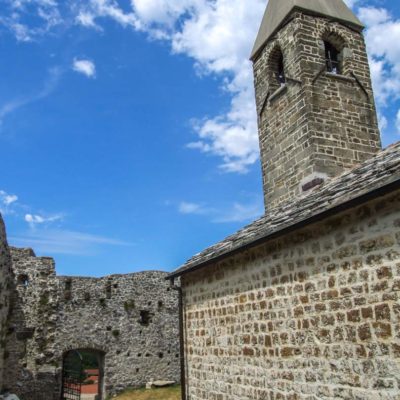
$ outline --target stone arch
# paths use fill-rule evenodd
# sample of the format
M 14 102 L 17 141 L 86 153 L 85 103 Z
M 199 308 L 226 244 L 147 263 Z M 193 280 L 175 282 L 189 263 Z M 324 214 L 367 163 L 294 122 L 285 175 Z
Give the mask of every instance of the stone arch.
M 101 342 L 94 342 L 90 339 L 80 338 L 75 338 L 71 337 L 69 341 L 60 349 L 60 354 L 63 355 L 67 352 L 74 350 L 79 349 L 91 350 L 101 352 L 107 354 L 109 350 L 108 346 Z
M 267 66 L 267 70 L 269 90 L 271 94 L 273 93 L 286 83 L 285 68 L 285 61 L 283 52 L 280 45 L 276 44 L 271 50 L 268 56 Z

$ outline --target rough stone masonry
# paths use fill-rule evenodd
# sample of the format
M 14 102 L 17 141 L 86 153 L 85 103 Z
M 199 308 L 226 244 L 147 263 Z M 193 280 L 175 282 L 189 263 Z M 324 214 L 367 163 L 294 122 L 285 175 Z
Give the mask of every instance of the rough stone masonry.
M 4 367 L 5 361 L 8 357 L 8 353 L 6 349 L 7 321 L 9 313 L 10 296 L 9 287 L 11 280 L 11 260 L 6 239 L 5 227 L 1 215 L 0 216 L 0 384 L 3 380 L 4 374 Z
M 399 400 L 400 393 L 400 191 L 398 193 L 342 214 L 294 233 L 239 254 L 182 277 L 185 303 L 188 400 L 242 400 L 246 399 L 325 400 Z
M 13 274 L 10 284 L 11 311 L 8 315 L 7 328 L 2 327 L 2 344 L 8 354 L 0 360 L 5 362 L 4 380 L 3 385 L 9 388 L 23 400 L 58 400 L 60 396 L 63 356 L 70 350 L 91 350 L 99 353 L 103 361 L 102 398 L 118 393 L 129 387 L 139 387 L 154 379 L 163 379 L 179 381 L 179 346 L 177 293 L 169 288 L 165 272 L 153 271 L 124 275 L 114 275 L 101 278 L 91 278 L 56 276 L 53 258 L 36 257 L 32 250 L 11 248 Z M 6 247 L 2 246 L 2 256 L 7 260 Z M 6 312 L 1 319 L 4 323 Z

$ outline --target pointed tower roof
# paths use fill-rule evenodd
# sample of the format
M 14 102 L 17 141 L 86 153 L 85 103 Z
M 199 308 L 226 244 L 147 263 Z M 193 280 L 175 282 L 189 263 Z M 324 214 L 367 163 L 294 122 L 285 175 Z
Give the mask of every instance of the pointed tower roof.
M 315 15 L 319 15 L 331 18 L 342 22 L 360 30 L 364 28 L 363 24 L 359 20 L 344 2 L 343 0 L 269 0 L 256 41 L 251 54 L 252 60 L 264 46 L 271 37 L 280 27 L 286 20 L 289 15 L 295 8 Z

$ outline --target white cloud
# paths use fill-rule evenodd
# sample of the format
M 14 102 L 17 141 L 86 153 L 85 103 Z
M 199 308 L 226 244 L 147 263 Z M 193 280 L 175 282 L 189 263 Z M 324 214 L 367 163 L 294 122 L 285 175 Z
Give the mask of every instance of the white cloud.
M 136 14 L 141 21 L 146 24 L 158 23 L 171 25 L 183 14 L 189 10 L 193 9 L 194 6 L 201 3 L 201 1 L 191 0 L 173 0 L 175 1 L 167 0 L 132 0 L 132 5 Z
M 353 7 L 360 1 L 358 0 L 345 0 L 345 2 L 349 7 Z
M 229 112 L 206 119 L 197 125 L 198 140 L 188 145 L 192 148 L 197 148 L 204 152 L 210 153 L 221 157 L 223 161 L 220 167 L 227 172 L 246 172 L 249 166 L 257 160 L 259 153 L 257 129 L 257 120 L 255 108 L 252 67 L 248 59 L 265 7 L 265 1 L 259 0 L 254 0 L 251 7 L 246 3 L 240 0 L 217 0 L 213 2 L 202 1 L 195 5 L 191 15 L 171 36 L 173 52 L 184 53 L 194 58 L 201 72 L 217 74 L 225 78 L 224 90 L 231 95 L 232 99 Z
M 80 232 L 65 230 L 30 230 L 25 235 L 16 237 L 10 237 L 9 242 L 13 245 L 19 247 L 33 247 L 38 254 L 58 254 L 81 255 L 91 255 L 100 251 L 105 246 L 132 246 L 133 244 L 116 239 L 103 236 Z
M 89 27 L 91 28 L 102 29 L 96 24 L 95 19 L 95 15 L 92 14 L 88 12 L 80 11 L 76 18 L 76 22 L 81 25 L 85 27 Z
M 18 196 L 13 194 L 10 194 L 2 190 L 0 190 L 0 213 L 3 215 L 9 214 L 13 214 L 15 212 L 14 207 L 14 206 L 18 200 Z
M 103 18 L 110 18 L 125 27 L 129 26 L 135 29 L 140 29 L 140 23 L 134 12 L 124 12 L 116 0 L 87 0 L 89 1 L 80 3 L 75 7 L 78 11 L 76 21 L 87 27 L 97 27 L 96 19 Z
M 397 134 L 400 134 L 400 108 L 399 111 L 397 113 L 396 118 L 396 122 Z
M 196 137 L 187 147 L 217 156 L 222 160 L 220 167 L 226 172 L 245 172 L 258 158 L 259 153 L 252 69 L 248 59 L 266 4 L 267 0 L 130 0 L 131 8 L 127 5 L 123 8 L 117 0 L 71 0 L 70 10 L 76 23 L 89 28 L 102 29 L 100 24 L 102 19 L 108 18 L 123 26 L 147 33 L 151 39 L 159 39 L 169 42 L 174 53 L 186 54 L 194 60 L 196 69 L 201 74 L 214 74 L 223 80 L 223 89 L 231 98 L 229 109 L 216 115 L 212 115 L 198 121 L 195 126 Z M 393 18 L 385 8 L 358 7 L 369 2 L 356 0 L 345 0 L 350 7 L 357 6 L 360 18 L 367 24 L 366 37 L 371 57 L 371 68 L 377 103 L 380 109 L 381 127 L 388 118 L 385 112 L 386 105 L 400 98 L 400 21 Z M 46 0 L 13 0 L 20 4 L 16 18 L 9 17 L 8 25 L 21 40 L 29 40 L 38 33 L 22 24 L 20 16 L 28 3 L 45 9 L 48 16 L 53 11 L 53 18 L 42 16 L 36 11 L 45 25 L 42 32 L 59 23 L 57 15 L 58 7 L 56 1 Z M 84 63 L 79 71 L 89 76 L 94 76 L 94 70 Z
M 388 121 L 386 117 L 378 112 L 378 125 L 381 132 L 384 132 L 386 129 L 388 125 Z
M 52 0 L 9 0 L 2 8 L 0 15 L 0 24 L 9 29 L 15 36 L 18 41 L 27 42 L 35 40 L 36 38 L 44 35 L 50 31 L 54 27 L 64 23 L 64 21 L 59 10 L 58 3 Z M 29 22 L 25 22 L 26 16 L 30 17 Z
M 180 203 L 178 209 L 181 214 L 204 214 L 208 212 L 208 210 L 201 205 L 196 203 L 186 202 L 185 201 Z
M 226 223 L 252 221 L 264 214 L 264 207 L 262 199 L 257 197 L 256 199 L 245 203 L 241 203 L 237 202 L 233 204 L 227 205 L 218 209 L 209 207 L 203 204 L 191 202 L 186 202 L 184 201 L 179 204 L 178 209 L 179 213 L 186 215 L 202 215 L 208 217 L 215 223 Z
M 232 208 L 222 215 L 216 218 L 213 222 L 220 223 L 224 223 L 241 222 L 252 221 L 260 217 L 264 214 L 264 207 L 262 202 L 256 202 L 248 204 L 235 203 Z
M 391 102 L 400 99 L 400 20 L 396 20 L 389 14 L 387 10 L 379 8 L 368 7 L 359 9 L 359 17 L 368 25 L 365 33 L 368 51 L 370 57 L 371 71 L 375 95 L 381 114 L 384 114 L 382 110 Z
M 47 97 L 54 91 L 57 86 L 62 73 L 61 69 L 58 67 L 54 67 L 49 70 L 49 74 L 47 79 L 44 84 L 42 89 L 38 93 L 29 95 L 25 95 L 15 99 L 11 100 L 0 106 L 0 127 L 2 124 L 6 116 L 17 111 L 18 110 L 23 107 Z
M 48 224 L 53 222 L 60 221 L 63 219 L 63 215 L 59 215 L 45 216 L 37 214 L 26 214 L 24 218 L 24 219 L 32 228 L 36 227 L 36 225 Z
M 188 146 L 222 158 L 221 169 L 230 172 L 246 172 L 249 166 L 258 159 L 259 150 L 258 146 L 257 125 L 254 97 L 252 67 L 248 59 L 265 7 L 265 0 L 253 0 L 251 6 L 242 0 L 174 0 L 131 0 L 133 12 L 123 12 L 116 1 L 104 0 L 92 0 L 79 8 L 77 21 L 87 27 L 98 27 L 97 20 L 102 17 L 110 17 L 124 26 L 130 26 L 134 29 L 147 32 L 151 38 L 167 40 L 171 43 L 173 53 L 184 53 L 195 60 L 197 70 L 203 74 L 216 74 L 224 79 L 223 89 L 232 97 L 229 111 L 223 114 L 210 117 L 198 122 L 195 131 L 198 137 Z
M 7 206 L 11 205 L 11 204 L 16 202 L 18 200 L 18 196 L 11 194 L 9 194 L 2 190 L 0 190 L 0 202 Z
M 386 22 L 391 19 L 390 15 L 388 11 L 388 10 L 381 8 L 380 9 L 372 7 L 364 7 L 360 9 L 358 13 L 359 17 L 362 21 L 362 22 L 368 26 L 372 26 Z
M 266 5 L 266 0 L 252 0 L 251 4 L 242 0 L 131 0 L 134 16 L 127 14 L 134 22 L 130 25 L 135 29 L 147 31 L 151 37 L 170 41 L 173 52 L 186 54 L 195 60 L 197 70 L 202 73 L 215 74 L 224 78 L 224 89 L 232 98 L 230 109 L 225 113 L 198 121 L 194 128 L 198 138 L 187 146 L 222 158 L 221 169 L 230 172 L 245 172 L 258 158 L 259 153 L 253 83 L 251 63 L 247 60 Z M 371 52 L 371 69 L 377 101 L 380 108 L 380 122 L 382 127 L 388 124 L 382 109 L 390 99 L 400 97 L 400 59 L 399 55 L 400 37 L 400 22 L 392 19 L 387 10 L 369 7 L 359 8 L 360 17 L 368 26 L 366 36 L 368 47 Z M 347 0 L 346 3 L 351 7 L 359 6 L 361 2 L 357 0 Z M 103 16 L 107 14 L 98 10 L 98 14 Z M 118 5 L 112 1 L 114 9 Z M 99 3 L 111 3 L 103 0 Z M 91 4 L 99 2 L 91 0 Z
M 94 78 L 96 74 L 96 69 L 95 64 L 91 61 L 87 59 L 74 59 L 73 66 L 74 67 L 72 67 L 74 71 L 82 74 L 89 78 Z

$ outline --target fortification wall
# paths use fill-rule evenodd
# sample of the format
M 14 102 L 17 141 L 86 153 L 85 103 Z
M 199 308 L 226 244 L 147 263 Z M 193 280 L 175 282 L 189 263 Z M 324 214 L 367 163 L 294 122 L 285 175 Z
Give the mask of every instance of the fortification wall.
M 104 364 L 103 397 L 114 394 L 128 387 L 141 386 L 153 379 L 166 379 L 179 381 L 179 357 L 178 302 L 177 293 L 169 288 L 164 272 L 151 271 L 127 275 L 116 275 L 103 278 L 57 277 L 53 259 L 36 257 L 31 249 L 12 249 L 12 301 L 14 305 L 10 317 L 6 344 L 9 355 L 6 361 L 5 384 L 23 400 L 58 400 L 61 386 L 63 357 L 68 350 L 94 350 L 103 353 Z
M 105 352 L 104 379 L 106 394 L 114 394 L 128 387 L 138 387 L 153 379 L 179 380 L 179 335 L 177 294 L 169 288 L 165 272 L 150 271 L 127 275 L 114 275 L 99 279 L 59 277 L 59 316 L 56 342 L 60 344 L 58 349 L 61 354 L 69 349 L 91 349 Z
M 60 362 L 57 352 L 56 334 L 58 318 L 57 314 L 58 308 L 58 282 L 56 278 L 54 261 L 50 258 L 36 257 L 32 249 L 21 249 L 11 248 L 13 279 L 11 284 L 13 305 L 8 324 L 7 347 L 9 354 L 6 365 L 5 380 L 6 386 L 23 399 L 42 400 L 57 398 L 58 389 L 57 385 Z
M 8 356 L 8 352 L 6 348 L 7 322 L 9 311 L 10 297 L 9 286 L 11 279 L 11 261 L 8 246 L 7 244 L 5 228 L 1 214 L 0 215 L 0 390 L 4 383 L 4 370 L 5 362 Z
M 185 306 L 188 397 L 192 400 L 252 400 L 256 399 L 331 400 L 398 400 L 400 390 L 400 195 L 399 193 L 285 236 L 237 255 L 203 270 L 185 275 L 182 279 Z

